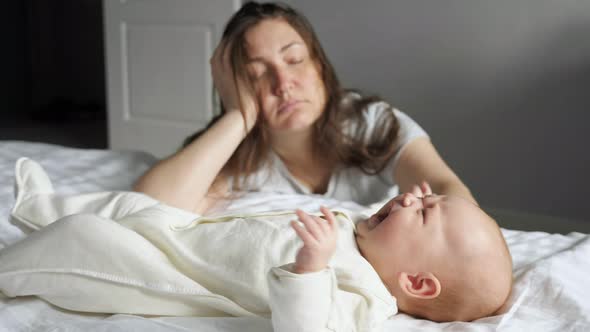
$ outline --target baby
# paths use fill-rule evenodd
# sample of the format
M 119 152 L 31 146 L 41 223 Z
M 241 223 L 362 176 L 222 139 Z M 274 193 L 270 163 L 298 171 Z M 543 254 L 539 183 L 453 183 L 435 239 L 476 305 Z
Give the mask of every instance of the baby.
M 39 164 L 27 159 L 20 159 L 16 168 L 17 202 L 11 216 L 17 221 L 39 231 L 0 252 L 0 291 L 10 296 L 37 295 L 60 307 L 80 311 L 153 315 L 236 316 L 270 316 L 276 331 L 371 331 L 399 310 L 411 315 L 436 321 L 471 320 L 494 314 L 506 300 L 511 288 L 511 259 L 502 235 L 495 222 L 473 203 L 458 197 L 433 195 L 429 187 L 395 197 L 369 218 L 350 218 L 322 207 L 323 218 L 296 210 L 297 222 L 291 212 L 276 212 L 194 219 L 194 215 L 164 205 L 142 194 L 127 192 L 110 192 L 70 195 L 55 195 L 49 178 Z M 109 294 L 119 294 L 114 302 Z
M 408 193 L 393 198 L 371 217 L 358 223 L 356 229 L 356 242 L 361 253 L 377 272 L 389 291 L 396 299 L 399 310 L 411 315 L 435 321 L 469 321 L 494 314 L 505 303 L 512 286 L 512 261 L 503 237 L 495 221 L 474 204 L 460 197 L 435 195 L 429 194 L 421 197 Z M 335 217 L 327 208 L 321 208 L 326 220 L 297 211 L 298 217 L 303 226 L 295 221 L 292 225 L 304 244 L 296 257 L 292 272 L 299 273 L 318 271 L 326 267 L 335 248 L 338 229 L 335 225 Z

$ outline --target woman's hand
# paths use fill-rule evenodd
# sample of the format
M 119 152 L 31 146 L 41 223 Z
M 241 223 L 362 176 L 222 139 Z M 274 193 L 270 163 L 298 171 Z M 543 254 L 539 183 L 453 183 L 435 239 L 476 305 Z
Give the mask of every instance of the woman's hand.
M 234 78 L 234 74 L 231 63 L 230 54 L 232 44 L 222 40 L 215 50 L 210 60 L 212 77 L 213 77 L 214 85 L 227 112 L 237 111 L 241 113 L 245 121 L 248 132 L 252 129 L 256 122 L 258 113 L 255 96 L 248 90 L 246 83 L 239 75 Z
M 428 182 L 426 181 L 422 181 L 420 185 L 414 185 L 412 186 L 412 190 L 410 191 L 413 195 L 417 197 L 421 197 L 428 196 L 433 194 L 432 190 Z
M 411 205 L 418 198 L 422 198 L 433 194 L 432 190 L 428 182 L 422 181 L 420 185 L 413 185 L 410 192 L 403 193 L 393 198 L 384 205 L 375 215 L 384 218 L 383 214 L 388 215 L 393 205 L 397 204 L 403 207 L 407 207 Z
M 297 234 L 303 241 L 303 246 L 297 254 L 293 273 L 305 273 L 316 272 L 324 269 L 335 252 L 338 232 L 337 220 L 330 210 L 325 207 L 320 208 L 326 219 L 315 216 L 311 216 L 300 210 L 295 211 L 300 221 L 305 226 L 300 226 L 297 221 L 292 221 L 291 225 Z
M 461 180 L 445 162 L 438 153 L 429 138 L 425 137 L 419 137 L 408 143 L 401 153 L 399 157 L 397 165 L 393 172 L 392 177 L 399 186 L 401 192 L 411 192 L 414 184 L 426 180 L 433 189 L 436 194 L 460 196 L 469 200 L 478 205 L 470 191 Z

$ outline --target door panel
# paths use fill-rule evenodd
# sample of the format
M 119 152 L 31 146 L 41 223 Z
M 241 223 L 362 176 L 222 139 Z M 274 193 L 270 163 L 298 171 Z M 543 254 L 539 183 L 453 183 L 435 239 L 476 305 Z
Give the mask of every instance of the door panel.
M 213 98 L 213 84 L 210 74 L 209 59 L 221 35 L 225 22 L 240 7 L 240 0 L 214 1 L 178 0 L 173 1 L 155 0 L 128 1 L 104 0 L 107 64 L 109 135 L 109 147 L 113 149 L 130 149 L 147 151 L 159 157 L 165 157 L 176 151 L 185 137 L 204 127 L 217 112 Z

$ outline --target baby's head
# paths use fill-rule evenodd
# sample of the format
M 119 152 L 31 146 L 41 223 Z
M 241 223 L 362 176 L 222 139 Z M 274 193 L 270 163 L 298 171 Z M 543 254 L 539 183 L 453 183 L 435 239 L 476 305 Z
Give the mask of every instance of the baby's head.
M 469 321 L 494 314 L 506 301 L 512 286 L 512 261 L 503 237 L 495 221 L 474 204 L 460 197 L 434 195 L 418 198 L 411 194 L 405 194 L 392 199 L 374 215 L 358 224 L 356 238 L 361 253 L 373 266 L 397 301 L 399 310 L 411 315 L 435 321 Z M 404 199 L 411 203 L 407 207 L 401 203 Z

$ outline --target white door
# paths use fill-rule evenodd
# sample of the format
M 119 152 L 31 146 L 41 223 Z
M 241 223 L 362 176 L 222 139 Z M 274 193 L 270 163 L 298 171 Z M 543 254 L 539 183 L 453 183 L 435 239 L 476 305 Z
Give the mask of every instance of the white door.
M 210 74 L 209 59 L 222 33 L 226 21 L 241 5 L 241 0 L 104 0 L 104 16 L 107 77 L 109 145 L 110 149 L 130 149 L 147 151 L 161 158 L 174 153 L 180 146 L 184 138 L 205 126 L 216 113 L 218 108 L 214 104 L 212 80 Z

